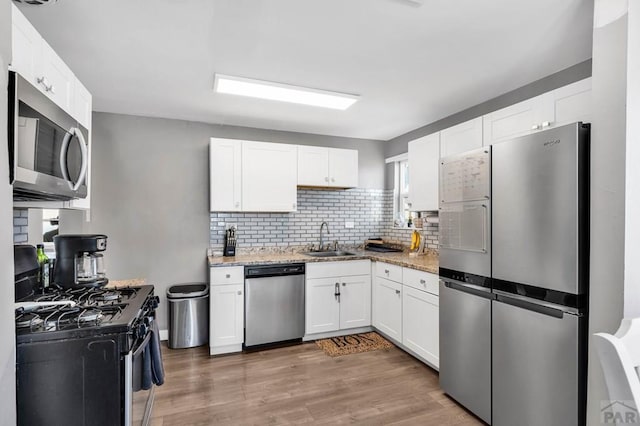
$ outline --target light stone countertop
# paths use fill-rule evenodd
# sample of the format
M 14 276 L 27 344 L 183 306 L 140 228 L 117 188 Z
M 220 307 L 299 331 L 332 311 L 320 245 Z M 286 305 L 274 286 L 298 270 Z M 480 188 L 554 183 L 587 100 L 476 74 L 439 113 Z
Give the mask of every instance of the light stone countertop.
M 438 255 L 434 252 L 418 256 L 410 256 L 408 252 L 388 253 L 382 253 L 360 250 L 345 250 L 355 254 L 354 256 L 345 256 L 322 258 L 309 256 L 299 252 L 277 253 L 242 254 L 231 257 L 208 256 L 209 267 L 240 266 L 256 264 L 268 264 L 291 263 L 299 262 L 303 263 L 337 261 L 369 259 L 373 261 L 379 261 L 419 270 L 435 274 L 438 274 Z
M 138 279 L 120 280 L 109 280 L 108 284 L 104 287 L 107 288 L 131 287 L 143 286 L 147 284 L 147 280 L 142 278 L 136 278 Z

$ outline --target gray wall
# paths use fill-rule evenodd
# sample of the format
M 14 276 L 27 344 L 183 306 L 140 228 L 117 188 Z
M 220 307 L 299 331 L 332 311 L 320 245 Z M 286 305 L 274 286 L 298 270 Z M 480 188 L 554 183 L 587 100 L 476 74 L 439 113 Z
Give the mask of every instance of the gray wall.
M 0 347 L 0 425 L 12 425 L 16 424 L 15 401 L 15 339 L 13 307 L 14 298 L 13 281 L 13 256 L 12 189 L 8 181 L 8 157 L 7 132 L 3 130 L 0 133 L 0 219 L 0 267 L 0 293 Z M 0 119 L 0 129 L 7 128 L 7 93 L 5 89 L 7 85 L 7 69 L 11 54 L 11 16 L 9 0 L 0 0 L 0 71 Z
M 359 149 L 359 176 L 361 187 L 382 189 L 384 182 L 384 142 L 263 130 L 172 120 L 103 113 L 93 113 L 92 185 L 91 222 L 85 222 L 82 212 L 64 211 L 61 215 L 61 232 L 88 232 L 105 233 L 109 238 L 106 259 L 107 274 L 112 279 L 146 278 L 156 286 L 156 292 L 163 300 L 159 314 L 161 328 L 166 328 L 166 303 L 164 296 L 167 286 L 173 283 L 193 281 L 207 281 L 206 250 L 209 246 L 208 145 L 210 137 L 221 137 Z
M 407 152 L 409 141 L 425 136 L 488 113 L 508 106 L 591 76 L 591 59 L 583 62 L 512 91 L 432 123 L 426 125 L 390 140 L 386 146 L 385 156 L 388 157 Z

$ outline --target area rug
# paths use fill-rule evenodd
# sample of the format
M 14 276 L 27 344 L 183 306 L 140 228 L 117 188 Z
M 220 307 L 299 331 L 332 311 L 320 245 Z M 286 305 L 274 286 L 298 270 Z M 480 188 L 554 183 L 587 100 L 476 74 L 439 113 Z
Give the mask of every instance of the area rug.
M 393 345 L 375 332 L 363 333 L 317 340 L 316 343 L 328 356 L 335 357 L 345 355 L 392 348 Z

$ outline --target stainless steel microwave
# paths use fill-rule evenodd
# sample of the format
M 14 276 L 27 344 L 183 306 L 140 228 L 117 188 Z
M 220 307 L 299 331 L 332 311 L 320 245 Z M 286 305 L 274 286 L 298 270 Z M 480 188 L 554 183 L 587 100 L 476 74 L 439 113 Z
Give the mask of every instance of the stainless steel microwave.
M 49 200 L 54 201 L 85 198 L 87 194 L 87 177 L 89 157 L 88 146 L 88 130 L 84 128 L 73 118 L 44 94 L 17 73 L 9 72 L 9 144 L 10 180 L 13 186 L 13 201 Z

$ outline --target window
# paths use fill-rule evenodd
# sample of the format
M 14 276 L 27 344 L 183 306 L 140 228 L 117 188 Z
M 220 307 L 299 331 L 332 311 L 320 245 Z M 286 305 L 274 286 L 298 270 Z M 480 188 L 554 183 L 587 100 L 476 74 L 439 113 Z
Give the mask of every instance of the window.
M 407 228 L 412 223 L 415 213 L 411 212 L 409 204 L 409 169 L 407 153 L 399 156 L 393 157 L 386 160 L 387 163 L 393 163 L 394 169 L 393 225 L 395 227 Z
M 42 224 L 43 242 L 53 242 L 53 236 L 58 235 L 59 219 L 59 211 L 56 209 L 42 209 Z

